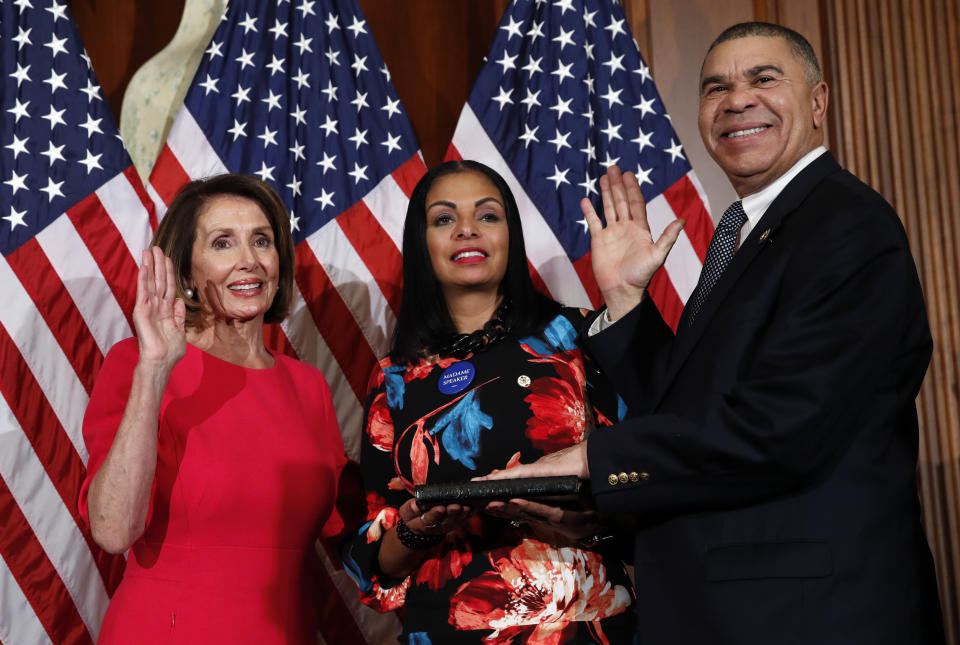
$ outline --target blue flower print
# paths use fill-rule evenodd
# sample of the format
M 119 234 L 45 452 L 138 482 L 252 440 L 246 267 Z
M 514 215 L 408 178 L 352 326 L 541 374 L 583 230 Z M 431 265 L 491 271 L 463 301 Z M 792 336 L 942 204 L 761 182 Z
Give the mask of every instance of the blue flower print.
M 395 409 L 403 409 L 405 390 L 404 374 L 406 369 L 403 365 L 387 367 L 384 372 L 388 406 Z
M 433 645 L 429 637 L 427 632 L 413 632 L 409 634 L 408 641 L 409 645 Z
M 434 435 L 442 432 L 441 441 L 448 454 L 461 463 L 472 470 L 476 470 L 476 466 L 473 458 L 479 454 L 480 432 L 485 429 L 490 429 L 493 424 L 492 418 L 480 410 L 475 390 L 469 393 L 442 417 L 438 421 L 429 432 Z
M 348 542 L 344 542 L 345 547 L 341 553 L 341 560 L 348 575 L 355 580 L 362 592 L 369 592 L 373 587 L 372 581 L 364 577 L 363 570 L 356 560 L 353 553 L 354 549 L 352 544 Z M 361 526 L 357 532 L 360 535 L 364 535 L 373 522 L 369 521 Z
M 570 351 L 576 349 L 577 331 L 568 319 L 562 315 L 558 315 L 547 325 L 543 332 L 543 336 L 547 342 L 535 336 L 531 336 L 520 339 L 520 343 L 529 346 L 533 351 L 542 356 L 555 354 L 561 351 Z
M 625 402 L 619 394 L 616 395 L 617 411 L 617 422 L 621 422 L 625 419 L 627 411 L 627 407 Z M 588 392 L 594 392 L 597 388 L 588 378 L 587 385 Z

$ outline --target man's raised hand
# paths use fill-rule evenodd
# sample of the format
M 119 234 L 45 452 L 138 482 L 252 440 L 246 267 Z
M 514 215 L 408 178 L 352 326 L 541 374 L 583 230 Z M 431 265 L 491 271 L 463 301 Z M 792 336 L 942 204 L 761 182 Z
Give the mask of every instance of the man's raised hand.
M 618 166 L 610 166 L 605 175 L 600 178 L 601 195 L 606 226 L 604 226 L 589 200 L 584 198 L 580 204 L 591 235 L 591 252 L 594 275 L 608 308 L 611 320 L 616 320 L 639 304 L 653 275 L 663 264 L 686 222 L 679 219 L 671 222 L 658 239 L 654 242 L 648 224 L 644 200 L 636 176 L 631 172 L 621 174 Z

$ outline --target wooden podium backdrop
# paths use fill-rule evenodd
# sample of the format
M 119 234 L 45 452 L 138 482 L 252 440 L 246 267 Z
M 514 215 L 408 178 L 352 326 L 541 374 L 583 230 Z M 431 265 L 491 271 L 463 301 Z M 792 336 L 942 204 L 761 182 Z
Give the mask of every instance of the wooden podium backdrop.
M 927 530 L 937 564 L 948 642 L 960 644 L 960 397 L 958 389 L 958 345 L 960 341 L 960 220 L 954 214 L 960 201 L 960 0 L 622 0 L 632 29 L 697 174 L 706 186 L 715 218 L 734 198 L 733 192 L 704 150 L 696 130 L 697 76 L 701 59 L 710 40 L 730 23 L 753 19 L 778 22 L 806 34 L 819 54 L 831 90 L 828 128 L 829 146 L 845 166 L 883 194 L 895 206 L 904 222 L 923 282 L 936 350 L 918 402 L 921 423 L 920 488 Z M 415 129 L 429 166 L 440 161 L 506 5 L 507 0 L 359 0 Z M 173 37 L 183 8 L 183 0 L 72 0 L 70 4 L 107 98 L 118 118 L 123 92 L 134 71 Z

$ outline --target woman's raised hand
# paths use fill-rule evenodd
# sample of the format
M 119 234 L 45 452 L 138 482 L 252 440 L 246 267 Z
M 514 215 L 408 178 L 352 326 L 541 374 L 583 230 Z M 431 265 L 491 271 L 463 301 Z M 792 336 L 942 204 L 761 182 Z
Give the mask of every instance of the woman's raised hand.
M 616 166 L 610 166 L 605 175 L 600 178 L 605 227 L 588 199 L 583 199 L 580 204 L 591 235 L 591 252 L 594 275 L 608 308 L 611 319 L 616 320 L 638 305 L 653 275 L 662 265 L 685 224 L 684 220 L 674 220 L 654 242 L 648 223 L 644 201 L 636 176 L 630 172 L 622 174 Z
M 168 371 L 184 356 L 186 349 L 185 318 L 185 304 L 176 294 L 176 284 L 172 261 L 164 255 L 160 247 L 154 247 L 144 251 L 138 277 L 136 301 L 133 314 L 134 323 L 139 343 L 140 361 L 153 363 Z

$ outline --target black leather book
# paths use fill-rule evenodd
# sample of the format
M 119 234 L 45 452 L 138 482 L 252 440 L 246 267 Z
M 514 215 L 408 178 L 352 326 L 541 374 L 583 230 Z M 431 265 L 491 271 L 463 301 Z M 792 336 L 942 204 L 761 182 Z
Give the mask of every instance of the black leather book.
M 497 500 L 505 501 L 513 498 L 529 499 L 547 504 L 566 506 L 583 506 L 585 501 L 582 496 L 587 485 L 576 476 L 554 476 L 530 478 L 459 482 L 418 485 L 415 489 L 415 497 L 420 508 L 457 503 L 472 505 Z

